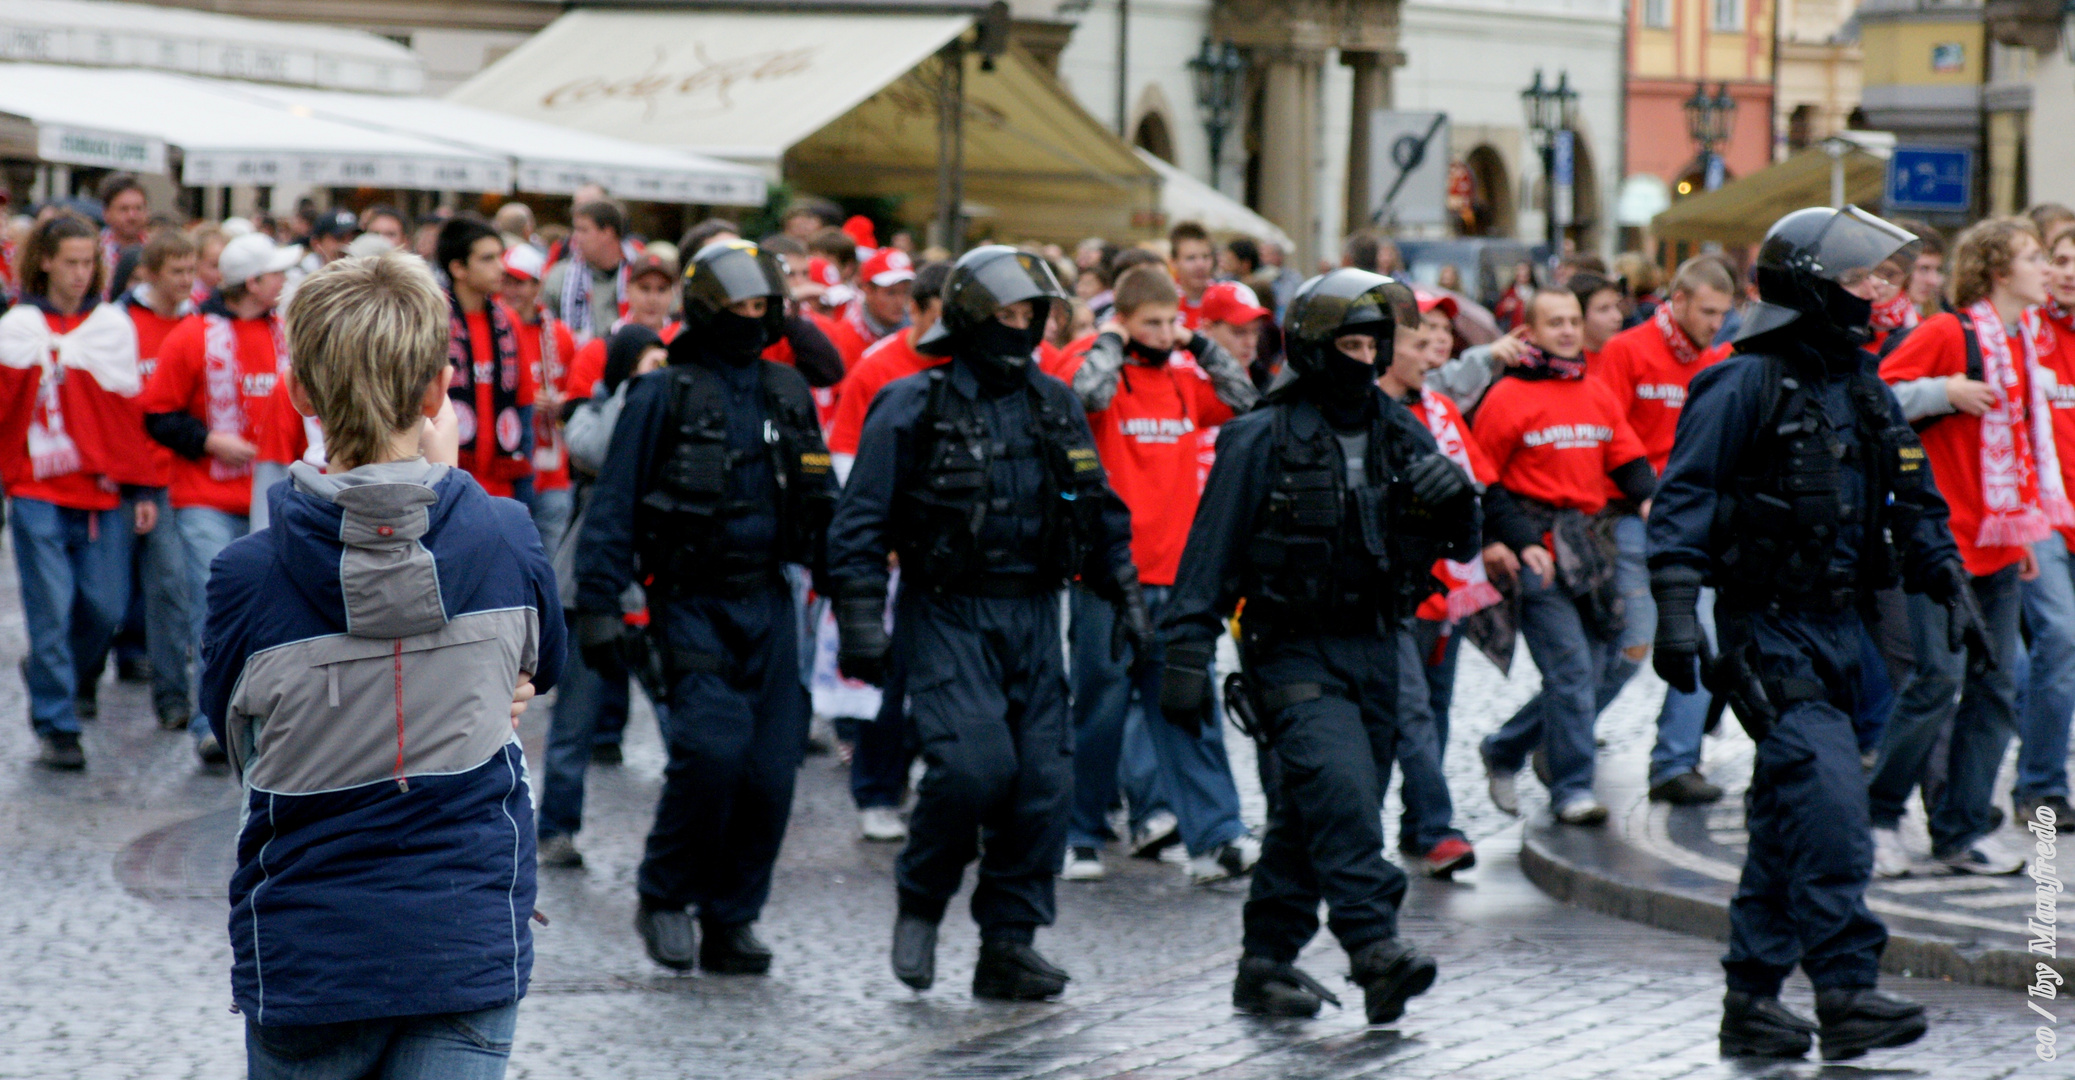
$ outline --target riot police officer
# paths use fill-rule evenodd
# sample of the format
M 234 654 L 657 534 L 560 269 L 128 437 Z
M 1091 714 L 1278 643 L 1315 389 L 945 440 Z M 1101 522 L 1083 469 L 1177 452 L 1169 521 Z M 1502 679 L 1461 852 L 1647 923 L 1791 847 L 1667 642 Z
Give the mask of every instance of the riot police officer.
M 1397 324 L 1419 325 L 1416 301 L 1405 285 L 1365 270 L 1341 269 L 1302 284 L 1285 314 L 1285 342 L 1292 379 L 1272 389 L 1260 408 L 1225 424 L 1162 625 L 1166 650 L 1160 707 L 1172 717 L 1207 710 L 1213 643 L 1241 599 L 1246 690 L 1239 706 L 1253 713 L 1274 765 L 1267 834 L 1244 910 L 1244 948 L 1234 989 L 1234 1006 L 1259 1015 L 1310 1016 L 1334 996 L 1292 963 L 1319 926 L 1318 905 L 1326 901 L 1330 928 L 1350 955 L 1370 1023 L 1389 1023 L 1436 978 L 1436 962 L 1396 936 L 1396 915 L 1406 887 L 1405 875 L 1382 857 L 1381 778 L 1395 752 L 1401 622 L 1438 586 L 1430 572 L 1436 558 L 1471 559 L 1478 549 L 1480 515 L 1472 479 L 1441 454 L 1424 424 L 1374 385 L 1392 354 Z
M 588 657 L 622 653 L 658 702 L 670 763 L 639 873 L 637 926 L 651 958 L 668 968 L 762 975 L 772 956 L 750 929 L 769 895 L 772 870 L 787 823 L 810 710 L 799 675 L 795 603 L 780 566 L 819 564 L 834 499 L 834 480 L 807 384 L 795 370 L 759 358 L 780 332 L 787 277 L 777 257 L 745 241 L 711 244 L 696 254 L 683 275 L 685 328 L 670 344 L 668 366 L 632 382 L 587 512 L 577 561 L 579 644 Z M 621 593 L 646 580 L 649 632 L 635 639 L 623 634 Z
M 1033 358 L 1051 307 L 1066 296 L 1044 261 L 1006 246 L 985 246 L 960 257 L 942 291 L 942 319 L 918 344 L 920 352 L 950 356 L 950 363 L 891 383 L 875 397 L 830 531 L 829 564 L 844 672 L 879 682 L 890 646 L 898 648 L 913 725 L 927 766 L 896 871 L 898 909 L 891 961 L 897 978 L 919 991 L 933 984 L 937 926 L 970 861 L 982 863 L 970 906 L 983 938 L 972 991 L 979 997 L 1031 1001 L 1059 994 L 1070 977 L 1033 949 L 1034 931 L 1054 918 L 1054 876 L 1062 861 L 1072 778 L 1072 739 L 1061 644 L 1060 591 L 1073 576 L 1119 609 L 1117 648 L 1147 645 L 1150 632 L 1130 551 L 1129 512 L 1109 488 L 1080 402 L 1063 383 L 1036 370 Z M 891 643 L 884 626 L 889 551 L 898 555 L 901 579 Z
M 1982 623 L 1921 446 L 1862 347 L 1869 339 L 1871 270 L 1915 241 L 1910 234 L 1855 207 L 1798 210 L 1773 225 L 1759 250 L 1756 274 L 1761 300 L 1747 316 L 1733 356 L 1695 377 L 1649 522 L 1649 557 L 1658 612 L 1654 666 L 1670 685 L 1692 693 L 1697 675 L 1732 707 L 1758 744 L 1746 809 L 1750 849 L 1733 903 L 1721 1048 L 1724 1055 L 1800 1057 L 1820 1032 L 1822 1056 L 1832 1061 L 1914 1041 L 1926 1030 L 1922 1007 L 1874 989 L 1887 933 L 1863 900 L 1873 858 L 1866 781 L 1853 729 L 1862 618 L 1875 591 L 1898 582 L 1948 605 L 1954 646 L 1986 651 Z M 1777 1000 L 1782 981 L 1798 962 L 1816 989 L 1817 1023 L 1793 1013 Z M 1719 657 L 1706 657 L 1695 605 L 1702 585 L 1716 585 Z

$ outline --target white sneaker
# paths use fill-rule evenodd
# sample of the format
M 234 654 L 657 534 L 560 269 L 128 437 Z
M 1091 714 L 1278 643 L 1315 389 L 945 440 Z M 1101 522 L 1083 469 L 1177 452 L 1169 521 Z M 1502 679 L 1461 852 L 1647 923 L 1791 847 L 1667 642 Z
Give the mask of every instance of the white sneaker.
M 1133 832 L 1131 842 L 1131 853 L 1135 858 L 1157 859 L 1162 851 L 1177 841 L 1179 823 L 1175 814 L 1163 810 L 1154 813 L 1146 819 L 1142 827 Z
M 1191 884 L 1202 885 L 1241 876 L 1249 872 L 1258 861 L 1261 848 L 1260 841 L 1252 835 L 1243 835 L 1192 858 L 1187 862 Z
M 908 836 L 907 826 L 895 807 L 873 807 L 860 811 L 860 826 L 863 839 L 878 842 L 895 842 L 905 840 Z
M 2014 875 L 2022 872 L 2026 864 L 2025 858 L 2008 850 L 1998 837 L 1992 834 L 1978 839 L 1966 848 L 1936 856 L 1937 860 L 1958 873 L 1982 875 Z
M 1510 816 L 1518 817 L 1520 812 L 1518 795 L 1516 785 L 1516 772 L 1502 772 L 1487 763 L 1487 777 L 1488 791 L 1491 799 L 1498 809 Z
M 1562 823 L 1577 826 L 1596 826 L 1605 823 L 1608 818 L 1608 810 L 1592 796 L 1583 794 L 1564 803 L 1557 811 L 1557 817 Z
M 1065 856 L 1060 875 L 1062 879 L 1070 881 L 1096 881 L 1105 878 L 1106 871 L 1100 857 L 1099 849 L 1092 847 L 1070 847 Z
M 1875 827 L 1872 831 L 1874 846 L 1873 874 L 1881 878 L 1897 878 L 1909 876 L 1912 866 L 1912 860 L 1903 842 L 1898 829 Z

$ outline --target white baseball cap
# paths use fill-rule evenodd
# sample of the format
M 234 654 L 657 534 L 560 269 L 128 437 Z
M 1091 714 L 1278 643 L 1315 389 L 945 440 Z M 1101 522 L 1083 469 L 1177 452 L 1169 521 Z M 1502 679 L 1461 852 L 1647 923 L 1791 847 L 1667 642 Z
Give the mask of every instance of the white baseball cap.
M 284 271 L 296 264 L 302 257 L 301 245 L 281 247 L 264 234 L 255 232 L 232 239 L 223 248 L 218 261 L 223 286 L 239 285 L 264 274 Z
M 504 271 L 508 275 L 530 281 L 541 281 L 545 271 L 545 256 L 538 248 L 523 243 L 507 248 L 502 260 Z

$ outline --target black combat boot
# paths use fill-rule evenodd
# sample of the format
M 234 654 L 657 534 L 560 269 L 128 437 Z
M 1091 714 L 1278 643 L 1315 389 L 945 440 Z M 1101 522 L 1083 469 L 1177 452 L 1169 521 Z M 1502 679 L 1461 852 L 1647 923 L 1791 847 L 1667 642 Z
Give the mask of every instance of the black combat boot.
M 1240 959 L 1233 991 L 1233 1004 L 1238 1011 L 1260 1016 L 1310 1018 L 1317 1014 L 1324 1001 L 1340 1006 L 1339 999 L 1311 976 L 1292 965 L 1249 953 Z
M 1048 999 L 1062 992 L 1070 976 L 1044 958 L 1028 943 L 1000 940 L 982 942 L 973 982 L 973 995 L 979 998 L 1012 1001 L 1032 1001 Z
M 650 958 L 660 965 L 675 970 L 690 970 L 695 967 L 698 953 L 696 946 L 697 933 L 694 918 L 682 909 L 652 904 L 645 896 L 636 913 L 635 924 Z
M 915 990 L 927 990 L 933 985 L 935 952 L 937 941 L 937 922 L 903 911 L 898 917 L 893 937 L 891 956 L 893 970 L 899 980 Z
M 1720 1053 L 1724 1057 L 1802 1058 L 1811 1048 L 1818 1025 L 1785 1007 L 1776 996 L 1762 996 L 1731 990 L 1724 995 L 1724 1013 L 1719 1036 Z
M 1353 953 L 1350 980 L 1363 987 L 1367 1020 L 1372 1025 L 1394 1022 L 1402 1016 L 1406 1001 L 1430 988 L 1438 974 L 1436 961 L 1394 936 L 1373 942 Z
M 705 925 L 699 954 L 701 968 L 710 973 L 720 974 L 762 975 L 768 973 L 772 960 L 772 951 L 757 938 L 749 922 L 727 926 Z
M 1928 1030 L 1923 1005 L 1869 987 L 1819 990 L 1816 998 L 1821 1040 L 1821 1057 L 1827 1061 L 1856 1058 L 1870 1049 L 1899 1047 L 1916 1041 Z

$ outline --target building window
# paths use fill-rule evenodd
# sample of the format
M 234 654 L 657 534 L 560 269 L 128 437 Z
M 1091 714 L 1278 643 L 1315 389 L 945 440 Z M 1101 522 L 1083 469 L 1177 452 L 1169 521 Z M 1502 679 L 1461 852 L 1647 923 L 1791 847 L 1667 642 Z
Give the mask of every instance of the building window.
M 1803 103 L 1795 106 L 1789 115 L 1787 129 L 1787 140 L 1789 149 L 1797 151 L 1805 148 L 1813 142 L 1814 110 L 1811 104 Z
M 1643 0 L 1643 23 L 1646 28 L 1664 29 L 1670 27 L 1670 0 Z
M 1744 0 L 1712 0 L 1713 15 L 1712 29 L 1718 32 L 1741 32 L 1744 28 Z

